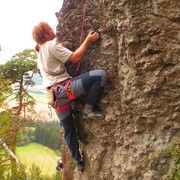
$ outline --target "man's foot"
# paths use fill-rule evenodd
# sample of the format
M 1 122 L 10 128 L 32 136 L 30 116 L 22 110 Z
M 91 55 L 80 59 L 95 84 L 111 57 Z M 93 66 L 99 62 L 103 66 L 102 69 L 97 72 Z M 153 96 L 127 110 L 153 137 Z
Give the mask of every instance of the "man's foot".
M 86 119 L 95 119 L 104 118 L 103 114 L 101 112 L 93 111 L 89 113 L 83 113 L 83 118 Z
M 84 168 L 84 161 L 79 161 L 81 162 L 75 162 L 76 165 L 78 170 L 82 172 L 83 172 Z

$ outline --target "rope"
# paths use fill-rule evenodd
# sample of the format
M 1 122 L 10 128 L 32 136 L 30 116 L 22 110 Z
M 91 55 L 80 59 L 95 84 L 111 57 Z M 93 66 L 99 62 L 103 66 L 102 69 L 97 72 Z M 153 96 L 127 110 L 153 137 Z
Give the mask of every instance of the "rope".
M 81 45 L 83 40 L 84 34 L 84 28 L 85 24 L 86 14 L 88 4 L 88 0 L 86 0 L 84 8 L 84 12 L 83 16 L 81 29 L 80 40 L 80 45 Z M 79 70 L 81 63 L 81 61 L 80 61 L 76 64 L 75 73 L 74 71 L 74 76 L 76 76 Z
M 84 34 L 84 28 L 86 16 L 86 13 L 88 4 L 88 0 L 86 0 L 84 9 L 84 13 L 82 22 L 81 31 L 80 40 L 80 44 L 82 44 L 82 42 Z

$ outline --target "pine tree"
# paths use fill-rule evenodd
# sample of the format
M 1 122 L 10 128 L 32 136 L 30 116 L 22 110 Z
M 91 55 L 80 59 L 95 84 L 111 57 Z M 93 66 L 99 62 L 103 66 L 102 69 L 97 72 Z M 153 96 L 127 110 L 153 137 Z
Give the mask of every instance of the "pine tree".
M 34 50 L 25 50 L 16 54 L 5 64 L 0 66 L 0 78 L 1 82 L 0 87 L 0 107 L 2 110 L 0 113 L 0 131 L 1 139 L 0 146 L 6 144 L 15 155 L 16 145 L 16 141 L 18 132 L 25 124 L 29 119 L 26 115 L 26 111 L 32 110 L 35 103 L 33 97 L 28 94 L 24 86 L 24 76 L 26 76 L 29 71 L 33 72 L 33 73 L 38 71 L 36 59 L 36 54 Z M 16 166 L 15 159 L 7 153 L 9 151 L 5 151 L 2 147 L 0 150 L 0 164 L 2 165 L 2 169 L 11 169 L 11 174 L 16 173 L 17 168 Z M 12 93 L 11 85 L 16 83 L 20 84 L 19 85 L 19 90 Z M 13 102 L 10 100 L 16 100 L 17 104 L 13 107 L 13 106 L 8 108 L 7 103 L 7 98 L 9 102 Z M 2 171 L 2 176 L 4 176 L 3 173 Z

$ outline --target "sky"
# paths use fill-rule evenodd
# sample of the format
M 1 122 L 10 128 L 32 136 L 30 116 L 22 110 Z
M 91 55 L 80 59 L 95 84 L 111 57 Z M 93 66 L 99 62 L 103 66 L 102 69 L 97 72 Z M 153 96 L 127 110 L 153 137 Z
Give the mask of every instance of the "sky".
M 32 31 L 33 27 L 41 21 L 45 21 L 49 23 L 53 29 L 54 28 L 55 28 L 57 24 L 57 19 L 55 15 L 55 12 L 59 12 L 62 6 L 63 0 L 2 0 L 0 3 L 0 64 L 3 64 L 12 58 L 12 56 L 16 54 L 17 53 L 21 52 L 25 49 L 32 49 L 36 45 L 32 38 Z

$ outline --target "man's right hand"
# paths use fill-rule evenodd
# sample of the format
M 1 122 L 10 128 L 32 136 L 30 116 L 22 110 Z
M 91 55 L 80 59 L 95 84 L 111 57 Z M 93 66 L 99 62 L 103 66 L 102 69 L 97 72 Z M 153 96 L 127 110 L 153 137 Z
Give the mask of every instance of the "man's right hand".
M 86 40 L 88 44 L 92 44 L 90 43 L 94 42 L 99 39 L 99 33 L 98 33 L 94 31 L 90 31 L 85 40 L 85 42 Z
M 88 46 L 93 42 L 99 39 L 99 34 L 97 32 L 91 31 L 87 36 L 85 40 L 84 41 L 76 51 L 72 53 L 73 54 L 69 57 L 68 61 L 74 62 L 78 62 L 84 55 L 87 50 Z

